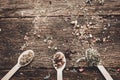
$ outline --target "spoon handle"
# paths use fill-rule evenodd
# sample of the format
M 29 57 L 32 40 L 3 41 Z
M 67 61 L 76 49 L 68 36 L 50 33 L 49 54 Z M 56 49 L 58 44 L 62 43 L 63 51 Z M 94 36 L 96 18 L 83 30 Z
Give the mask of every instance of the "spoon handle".
M 109 73 L 108 73 L 103 65 L 97 65 L 98 68 L 105 78 L 107 80 L 113 80 Z
M 57 70 L 57 80 L 63 80 L 62 70 Z
M 17 63 L 5 76 L 0 80 L 9 80 L 20 67 Z

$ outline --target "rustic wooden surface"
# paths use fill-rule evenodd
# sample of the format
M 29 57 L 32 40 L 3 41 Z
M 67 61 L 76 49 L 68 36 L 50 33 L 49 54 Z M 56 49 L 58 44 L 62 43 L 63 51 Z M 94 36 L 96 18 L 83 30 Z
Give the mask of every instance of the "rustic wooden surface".
M 28 66 L 23 68 L 16 73 L 11 80 L 44 80 L 44 77 L 50 73 L 51 77 L 47 80 L 56 80 L 56 73 L 54 69 L 53 68 L 51 59 L 50 59 L 56 51 L 60 51 L 64 52 L 64 53 L 68 50 L 74 51 L 78 53 L 72 54 L 71 53 L 70 59 L 67 55 L 67 62 L 66 69 L 72 67 L 76 60 L 82 56 L 83 49 L 80 48 L 84 47 L 86 50 L 89 46 L 85 43 L 84 46 L 80 45 L 79 41 L 76 37 L 72 35 L 73 30 L 73 26 L 70 22 L 75 19 L 75 15 L 79 15 L 78 20 L 77 18 L 79 25 L 85 24 L 81 21 L 84 20 L 84 15 L 81 9 L 80 10 L 81 6 L 84 6 L 82 2 L 86 0 L 70 0 L 67 2 L 64 0 L 9 0 L 3 1 L 5 0 L 0 0 L 0 78 L 2 78 L 17 62 L 17 60 L 21 52 L 25 50 L 30 49 L 34 50 L 35 54 L 35 57 L 32 63 Z M 110 41 L 106 42 L 100 42 L 95 44 L 95 46 L 98 50 L 101 56 L 102 61 L 104 66 L 107 67 L 108 70 L 114 79 L 115 80 L 119 80 L 120 78 L 119 72 L 116 70 L 120 68 L 120 54 L 119 56 L 120 50 L 120 26 L 119 28 L 120 22 L 120 1 L 118 0 L 105 0 L 105 4 L 103 5 L 98 5 L 98 4 L 94 2 L 93 4 L 89 5 L 89 4 L 85 6 L 88 9 L 88 15 L 94 16 L 100 18 L 96 23 L 99 22 L 99 24 L 96 29 L 91 29 L 89 32 L 94 36 L 98 37 L 103 38 L 107 36 L 110 36 Z M 98 80 L 105 80 L 97 69 L 91 69 L 85 68 L 85 72 L 81 73 L 80 72 L 76 72 L 72 69 L 73 70 L 65 70 L 64 73 L 64 80 Z M 43 41 L 48 37 L 52 37 L 54 39 L 51 39 L 52 43 L 50 46 L 49 44 Z M 56 47 L 58 48 L 57 50 L 53 49 L 48 49 L 48 46 Z M 106 27 L 106 26 L 110 27 L 104 32 L 103 28 Z M 37 21 L 35 19 L 36 16 L 38 16 Z M 93 74 L 90 73 L 92 72 Z

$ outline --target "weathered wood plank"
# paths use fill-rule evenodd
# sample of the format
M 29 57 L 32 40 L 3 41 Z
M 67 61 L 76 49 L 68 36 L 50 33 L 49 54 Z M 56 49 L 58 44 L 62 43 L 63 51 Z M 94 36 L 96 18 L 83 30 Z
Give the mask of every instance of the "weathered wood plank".
M 97 28 L 93 29 L 93 28 L 87 31 L 87 32 L 91 34 L 95 37 L 102 39 L 101 41 L 96 42 L 94 45 L 98 50 L 101 56 L 102 61 L 104 66 L 107 67 L 108 72 L 111 74 L 114 79 L 115 80 L 119 80 L 120 78 L 119 71 L 117 72 L 120 66 L 120 54 L 119 56 L 120 50 L 120 26 L 119 28 L 120 22 L 120 0 L 105 0 L 105 1 L 104 5 L 100 5 L 96 2 L 94 2 L 98 0 L 91 0 L 93 4 L 87 4 L 86 6 L 82 3 L 86 1 L 84 0 L 68 0 L 70 1 L 62 0 L 4 0 L 0 0 L 0 78 L 2 78 L 17 62 L 17 60 L 21 52 L 28 49 L 32 49 L 35 53 L 35 57 L 33 61 L 30 65 L 25 67 L 21 69 L 13 76 L 11 80 L 43 80 L 45 76 L 49 74 L 50 72 L 50 78 L 47 80 L 56 80 L 56 74 L 55 69 L 53 69 L 52 61 L 51 61 L 53 54 L 57 51 L 62 51 L 66 56 L 67 60 L 67 64 L 66 68 L 64 72 L 64 80 L 96 80 L 96 79 L 100 80 L 104 80 L 103 76 L 99 74 L 101 73 L 95 68 L 91 69 L 85 68 L 85 70 L 83 73 L 77 72 L 72 67 L 76 60 L 82 56 L 85 51 L 84 50 L 90 46 L 86 43 L 83 43 L 83 45 L 81 45 L 79 39 L 71 33 L 75 32 L 73 26 L 70 22 L 77 19 L 80 26 L 84 25 L 86 20 L 87 21 L 91 23 Z M 80 9 L 84 7 L 85 7 L 87 11 L 87 15 L 89 15 L 87 20 L 82 16 L 85 16 L 82 9 Z M 70 52 L 68 51 L 76 52 L 73 54 L 66 54 L 66 52 Z M 94 20 L 92 20 L 88 18 L 91 17 L 97 18 Z M 81 66 L 86 67 L 86 65 L 80 64 L 77 65 Z M 39 16 L 36 21 L 35 19 L 33 18 L 37 16 Z M 105 38 L 109 38 L 108 41 L 104 41 L 103 39 L 107 39 Z M 75 17 L 78 16 L 78 18 Z
M 27 20 L 26 22 L 24 19 L 19 20 L 21 19 L 17 20 L 19 19 L 7 19 L 9 20 L 0 19 L 0 30 L 1 28 L 0 35 L 0 69 L 3 65 L 6 69 L 5 65 L 8 64 L 10 65 L 8 66 L 12 66 L 10 64 L 16 63 L 17 61 L 18 55 L 17 57 L 15 56 L 20 54 L 18 53 L 22 52 L 20 51 L 20 47 L 25 43 L 24 37 L 26 33 L 27 32 L 31 30 L 30 27 L 32 26 L 30 21 Z
M 52 62 L 50 59 L 55 52 L 58 51 L 67 52 L 65 51 L 69 49 L 78 53 L 74 54 L 72 54 L 71 57 L 72 60 L 69 60 L 69 58 L 67 58 L 67 67 L 71 67 L 75 62 L 77 59 L 81 57 L 82 53 L 82 45 L 80 45 L 79 40 L 77 40 L 75 36 L 72 35 L 73 29 L 73 25 L 71 25 L 71 17 L 51 17 L 43 18 L 45 17 L 40 17 L 38 21 L 38 24 L 35 25 L 31 22 L 33 22 L 33 18 L 1 18 L 0 21 L 1 35 L 0 33 L 1 40 L 0 38 L 1 47 L 0 60 L 1 58 L 0 64 L 0 68 L 2 69 L 6 69 L 11 67 L 14 66 L 17 61 L 17 59 L 20 54 L 17 53 L 21 52 L 27 49 L 33 49 L 35 52 L 35 58 L 31 65 L 28 67 L 35 67 L 37 68 L 42 67 L 46 67 L 50 68 L 54 66 L 52 66 Z M 104 42 L 101 44 L 96 43 L 96 47 L 97 47 L 101 55 L 103 62 L 103 64 L 107 67 L 119 67 L 120 62 L 119 58 L 120 60 L 119 52 L 120 52 L 119 48 L 120 46 L 119 42 L 120 36 L 119 38 L 120 29 L 118 23 L 119 25 L 119 16 L 115 16 L 113 19 L 112 16 L 107 17 L 103 16 L 103 22 L 101 26 L 98 26 L 98 28 L 91 30 L 90 31 L 91 35 L 92 33 L 94 37 L 95 36 L 103 38 L 106 36 L 111 36 L 112 41 L 110 42 Z M 104 26 L 108 25 L 108 23 L 110 23 L 110 27 L 107 32 L 109 33 L 103 33 L 104 29 L 103 31 Z M 52 44 L 50 44 L 43 41 L 47 39 L 45 38 L 49 38 L 51 37 L 54 39 L 50 39 L 52 42 Z M 81 15 L 78 19 L 79 24 L 81 24 L 81 21 L 83 18 Z M 25 38 L 25 34 L 28 38 L 29 39 L 23 39 Z M 83 47 L 88 48 L 88 45 L 85 43 L 86 46 Z M 50 49 L 49 50 L 49 46 L 54 47 Z M 53 49 L 57 46 L 57 50 Z M 113 21 L 117 19 L 117 22 Z M 21 47 L 25 47 L 22 49 L 21 51 Z M 65 20 L 68 19 L 67 21 Z M 24 43 L 27 42 L 26 44 Z
M 11 80 L 22 80 L 24 79 L 29 80 L 33 79 L 31 80 L 45 80 L 44 77 L 45 79 L 45 77 L 50 75 L 50 76 L 47 80 L 56 80 L 56 73 L 55 69 L 39 69 L 25 70 L 20 69 L 12 78 Z M 93 68 L 85 68 L 85 71 L 81 73 L 78 71 L 79 72 L 74 72 L 76 71 L 72 69 L 68 70 L 64 70 L 63 74 L 64 76 L 64 78 L 62 79 L 67 80 L 78 80 L 76 79 L 83 80 L 93 80 L 97 79 L 101 80 L 105 80 L 98 70 L 99 69 Z M 119 80 L 120 76 L 119 77 L 119 73 L 109 71 L 114 80 Z M 7 70 L 1 70 L 0 75 L 1 73 L 0 78 L 1 78 L 9 71 Z M 118 75 L 115 75 L 116 74 Z
M 66 2 L 67 1 L 61 0 L 53 0 L 51 1 L 41 0 L 37 2 L 37 1 L 26 0 L 18 1 L 20 0 L 16 0 L 8 1 L 10 0 L 4 1 L 1 0 L 0 3 L 0 17 L 32 17 L 37 15 L 40 16 L 58 16 L 62 15 L 64 16 L 79 15 L 83 15 L 83 10 L 80 8 L 82 8 L 86 5 L 83 5 L 83 2 L 85 2 L 85 0 L 80 0 L 82 1 L 76 0 L 70 0 Z M 105 4 L 101 6 L 102 5 L 96 5 L 93 1 L 93 4 L 91 6 L 89 5 L 86 6 L 86 10 L 87 8 L 88 10 L 89 15 L 97 15 L 95 14 L 102 15 L 120 15 L 120 1 L 118 0 L 113 1 L 111 0 L 105 0 Z

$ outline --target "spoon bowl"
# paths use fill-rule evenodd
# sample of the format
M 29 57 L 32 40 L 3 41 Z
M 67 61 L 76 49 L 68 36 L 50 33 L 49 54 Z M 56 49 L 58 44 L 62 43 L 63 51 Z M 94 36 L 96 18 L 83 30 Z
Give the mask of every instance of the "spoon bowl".
M 34 52 L 31 50 L 26 50 L 28 51 L 24 51 L 19 57 L 18 60 L 18 64 L 21 66 L 26 66 L 27 65 L 33 60 L 34 56 Z
M 57 80 L 63 80 L 62 73 L 62 72 L 66 65 L 66 60 L 65 56 L 62 52 L 58 52 L 52 57 L 54 58 L 53 63 L 53 65 L 57 72 Z M 56 66 L 57 64 L 55 61 L 56 55 L 58 55 L 60 56 L 56 58 L 60 59 L 60 61 L 62 61 L 61 64 L 63 65 L 59 66 L 60 67 Z M 62 62 L 64 63 L 62 64 Z

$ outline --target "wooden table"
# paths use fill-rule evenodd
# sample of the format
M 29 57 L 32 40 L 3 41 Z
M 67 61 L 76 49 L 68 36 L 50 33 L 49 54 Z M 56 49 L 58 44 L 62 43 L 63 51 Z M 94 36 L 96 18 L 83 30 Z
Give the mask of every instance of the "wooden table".
M 87 21 L 95 24 L 90 24 L 96 26 L 96 28 L 92 28 L 87 31 L 87 32 L 100 39 L 101 39 L 94 43 L 94 47 L 98 49 L 99 53 L 100 53 L 103 64 L 107 69 L 114 79 L 115 80 L 119 80 L 120 78 L 120 72 L 116 70 L 120 69 L 120 29 L 119 24 L 120 26 L 120 1 L 118 0 L 105 0 L 104 5 L 101 5 L 97 2 L 93 0 L 92 4 L 87 4 L 86 6 L 83 2 L 86 0 L 68 0 L 70 1 L 62 0 L 9 0 L 3 1 L 5 0 L 0 0 L 0 78 L 2 78 L 17 62 L 17 60 L 21 52 L 28 49 L 32 49 L 35 53 L 35 57 L 33 61 L 30 65 L 20 69 L 12 78 L 11 80 L 43 80 L 46 75 L 50 74 L 50 78 L 47 80 L 56 80 L 56 72 L 52 65 L 52 63 L 51 59 L 53 55 L 56 51 L 60 51 L 66 54 L 67 62 L 66 68 L 64 72 L 64 80 L 104 80 L 103 76 L 100 73 L 96 68 L 87 68 L 87 66 L 81 65 L 80 66 L 84 67 L 85 71 L 81 73 L 74 70 L 73 66 L 75 62 L 78 58 L 82 57 L 83 52 L 85 52 L 85 49 L 89 48 L 89 44 L 83 41 L 83 45 L 80 44 L 80 40 L 76 36 L 72 34 L 74 31 L 74 25 L 71 24 L 71 21 L 73 21 L 77 19 L 79 25 L 81 26 L 85 24 L 84 20 L 86 20 L 85 17 L 85 13 L 87 13 L 87 19 L 90 20 L 92 16 L 93 17 L 93 21 Z M 75 54 L 71 54 L 71 52 L 75 52 Z

